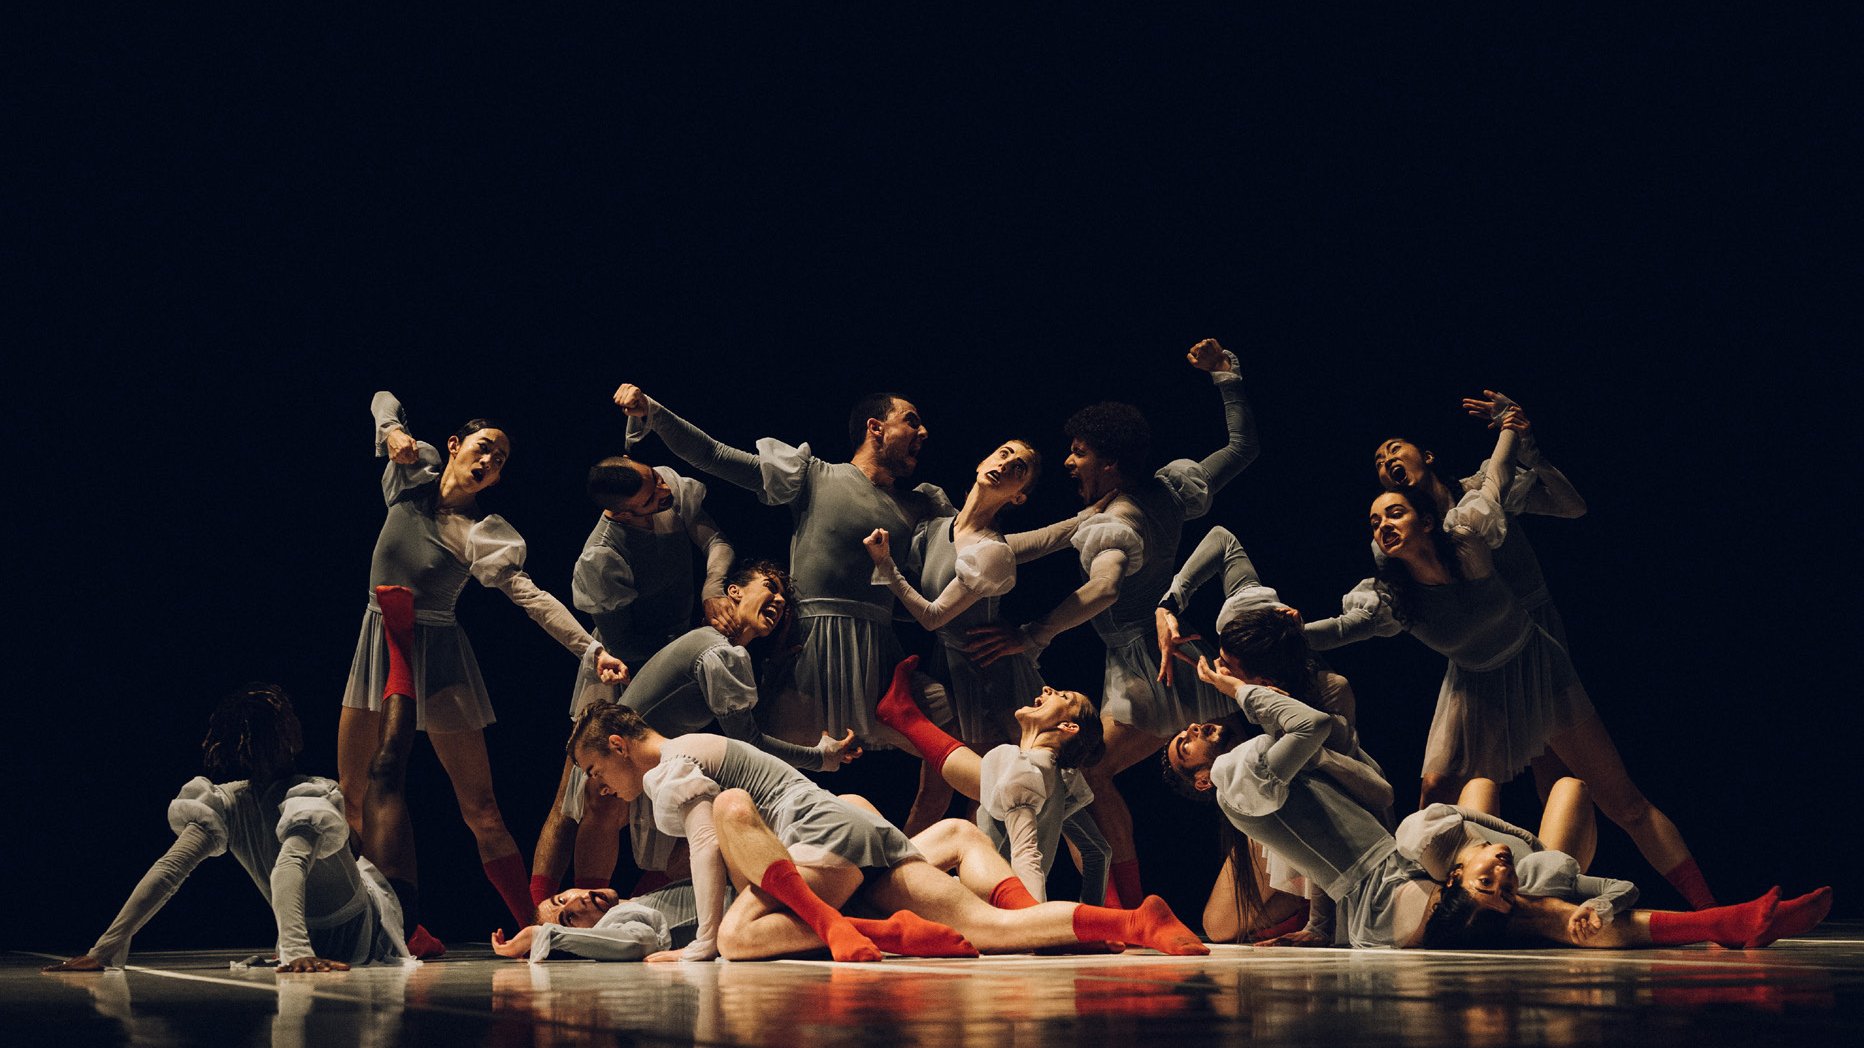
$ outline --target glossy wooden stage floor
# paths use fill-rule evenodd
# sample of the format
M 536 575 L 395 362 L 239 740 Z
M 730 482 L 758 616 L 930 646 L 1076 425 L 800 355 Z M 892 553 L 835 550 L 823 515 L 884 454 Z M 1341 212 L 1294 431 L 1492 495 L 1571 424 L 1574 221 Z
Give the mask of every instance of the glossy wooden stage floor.
M 1185 960 L 1139 951 L 1120 956 L 1053 958 L 1022 955 L 963 961 L 891 960 L 866 966 L 810 961 L 653 966 L 572 961 L 533 966 L 468 946 L 422 967 L 280 977 L 268 970 L 231 971 L 232 953 L 138 954 L 130 970 L 96 975 L 41 975 L 47 955 L 12 951 L 0 973 L 0 1015 L 9 1043 L 69 1046 L 100 1044 L 311 1046 L 485 1043 L 518 1046 L 641 1044 L 981 1046 L 1090 1043 L 1134 1048 L 1171 1044 L 1375 1045 L 1664 1044 L 1864 1044 L 1864 924 L 1834 923 L 1805 938 L 1746 953 L 1699 948 L 1617 952 L 1561 950 L 1476 953 L 1214 948 L 1211 957 Z

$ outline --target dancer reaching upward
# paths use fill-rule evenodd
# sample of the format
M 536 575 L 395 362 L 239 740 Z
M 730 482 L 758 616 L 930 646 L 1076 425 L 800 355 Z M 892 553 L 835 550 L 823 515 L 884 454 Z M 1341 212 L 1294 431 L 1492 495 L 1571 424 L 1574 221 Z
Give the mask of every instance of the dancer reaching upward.
M 502 517 L 481 511 L 477 496 L 499 482 L 512 447 L 505 431 L 484 419 L 471 420 L 447 440 L 447 454 L 410 436 L 401 404 L 391 393 L 378 392 L 373 400 L 378 452 L 389 459 L 381 484 L 388 512 L 370 565 L 371 601 L 364 615 L 339 722 L 338 766 L 349 824 L 361 834 L 371 780 L 402 775 L 416 732 L 425 732 L 453 786 L 462 815 L 474 836 L 485 873 L 521 925 L 532 910 L 524 860 L 504 821 L 495 797 L 483 731 L 495 718 L 471 647 L 453 614 L 457 597 L 469 578 L 502 591 L 555 639 L 611 682 L 625 679 L 628 668 L 585 631 L 572 613 L 524 573 L 525 542 Z M 412 703 L 404 724 L 384 716 L 389 680 L 388 644 L 377 594 L 384 587 L 403 587 L 411 593 L 413 622 L 407 651 L 408 679 L 401 683 Z M 411 840 L 405 855 L 412 862 Z

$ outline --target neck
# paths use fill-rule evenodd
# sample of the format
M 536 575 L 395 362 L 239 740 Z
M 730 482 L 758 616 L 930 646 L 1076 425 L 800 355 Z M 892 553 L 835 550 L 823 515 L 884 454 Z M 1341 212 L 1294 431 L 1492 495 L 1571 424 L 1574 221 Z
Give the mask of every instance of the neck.
M 960 531 L 995 531 L 995 518 L 1008 500 L 987 492 L 974 484 L 968 492 L 964 503 L 955 519 L 954 528 Z
M 1454 580 L 1447 568 L 1438 557 L 1435 550 L 1428 547 L 1417 555 L 1399 558 L 1417 583 L 1424 585 L 1444 585 Z
M 877 454 L 870 445 L 863 445 L 850 460 L 875 486 L 887 490 L 893 490 L 897 484 L 897 479 L 890 468 L 880 461 Z
M 647 530 L 650 526 L 650 519 L 638 517 L 632 514 L 619 514 L 613 511 L 605 510 L 602 515 L 611 522 L 639 530 Z
M 475 496 L 471 493 L 461 490 L 461 481 L 450 471 L 444 471 L 441 477 L 438 502 L 441 507 L 449 509 L 463 509 L 472 507 L 475 503 Z
M 1018 744 L 1020 749 L 1026 750 L 1043 749 L 1054 751 L 1059 749 L 1059 733 L 1052 730 L 1041 730 L 1025 725 L 1021 729 L 1021 736 Z
M 1446 512 L 1456 504 L 1456 498 L 1447 485 L 1433 472 L 1428 477 L 1422 486 L 1438 508 L 1439 512 Z

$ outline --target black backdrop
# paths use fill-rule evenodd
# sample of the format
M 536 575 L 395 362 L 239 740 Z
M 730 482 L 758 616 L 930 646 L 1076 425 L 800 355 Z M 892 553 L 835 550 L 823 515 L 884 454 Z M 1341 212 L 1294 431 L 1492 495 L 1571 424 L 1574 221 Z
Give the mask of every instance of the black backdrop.
M 898 387 L 919 401 L 932 433 L 920 474 L 960 495 L 971 464 L 1003 436 L 1027 435 L 1052 466 L 1026 522 L 1071 512 L 1059 425 L 1081 403 L 1116 396 L 1147 408 L 1163 455 L 1204 454 L 1222 438 L 1215 396 L 1181 351 L 1206 334 L 1240 350 L 1264 452 L 1205 520 L 1231 527 L 1290 601 L 1323 615 L 1369 567 L 1363 527 L 1372 443 L 1395 428 L 1422 434 L 1450 464 L 1473 465 L 1489 437 L 1456 403 L 1486 385 L 1528 405 L 1544 447 L 1592 504 L 1584 519 L 1530 524 L 1591 691 L 1639 783 L 1679 822 L 1723 897 L 1833 882 L 1852 913 L 1859 885 L 1841 829 L 1855 819 L 1855 530 L 1847 527 L 1858 263 L 1852 249 L 1855 25 L 1737 15 L 1368 10 L 1317 15 L 702 13 L 569 27 L 476 8 L 396 21 L 102 21 L 29 33 L 16 237 L 28 269 L 15 284 L 10 464 L 27 482 L 8 517 L 19 577 L 9 632 L 8 773 L 20 837 L 6 852 L 12 944 L 74 953 L 88 944 L 167 836 L 162 817 L 217 695 L 247 678 L 279 679 L 300 699 L 311 769 L 334 769 L 334 724 L 381 512 L 366 403 L 376 387 L 396 390 L 430 440 L 475 413 L 507 421 L 515 457 L 491 504 L 526 533 L 537 580 L 559 594 L 594 513 L 578 494 L 585 464 L 620 445 L 612 387 L 631 379 L 732 443 L 772 434 L 838 454 L 846 405 L 865 388 Z M 501 598 L 475 588 L 461 603 L 502 720 L 487 733 L 504 812 L 528 854 L 554 781 L 574 661 Z M 1401 637 L 1339 655 L 1359 692 L 1364 740 L 1410 794 L 1441 661 Z M 413 771 L 430 925 L 446 939 L 480 939 L 502 915 L 428 750 Z M 1194 914 L 1215 859 L 1212 814 L 1169 799 L 1146 764 L 1128 776 L 1150 884 Z M 246 945 L 271 934 L 242 873 L 223 862 L 202 870 L 140 945 Z M 784 553 L 788 516 L 714 483 L 714 511 L 747 551 Z M 1052 682 L 1098 692 L 1098 649 L 1083 630 L 1060 641 L 1043 663 Z M 1007 606 L 1034 615 L 1077 580 L 1059 557 L 1027 570 Z M 1610 828 L 1596 868 L 1637 878 L 1657 906 L 1675 897 Z M 844 774 L 884 797 L 895 776 L 878 763 Z

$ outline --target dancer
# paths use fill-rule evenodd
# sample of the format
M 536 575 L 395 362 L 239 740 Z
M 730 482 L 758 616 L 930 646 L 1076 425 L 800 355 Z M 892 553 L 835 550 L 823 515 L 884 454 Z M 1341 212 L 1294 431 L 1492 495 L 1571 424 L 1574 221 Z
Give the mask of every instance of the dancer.
M 1079 485 L 1085 505 L 1114 495 L 1107 507 L 1078 526 L 1073 541 L 1088 581 L 1043 618 L 1017 629 L 1002 626 L 980 629 L 969 651 L 983 666 L 1018 652 L 1040 650 L 1062 631 L 1091 619 L 1107 650 L 1102 708 L 1107 754 L 1087 773 L 1095 798 L 1091 813 L 1113 850 L 1112 878 L 1122 903 L 1133 906 L 1142 895 L 1130 813 L 1112 782 L 1113 776 L 1158 749 L 1177 728 L 1189 720 L 1222 716 L 1226 702 L 1191 678 L 1162 683 L 1150 642 L 1154 609 L 1170 580 L 1184 523 L 1207 513 L 1212 497 L 1253 461 L 1258 452 L 1253 420 L 1242 392 L 1238 360 L 1211 338 L 1196 343 L 1185 356 L 1192 365 L 1209 373 L 1221 396 L 1228 435 L 1227 445 L 1198 462 L 1180 458 L 1149 475 L 1146 469 L 1151 434 L 1141 411 L 1127 404 L 1102 403 L 1079 410 L 1065 426 L 1072 443 L 1066 466 Z
M 701 932 L 685 956 L 708 956 L 715 950 L 735 960 L 778 955 L 826 943 L 836 960 L 878 960 L 883 951 L 925 956 L 970 956 L 980 950 L 1017 950 L 1079 942 L 1128 941 L 1183 955 L 1208 952 L 1155 896 L 1135 912 L 1050 902 L 1012 910 L 995 908 L 922 859 L 905 836 L 884 821 L 821 790 L 788 766 L 741 743 L 715 736 L 689 735 L 669 741 L 624 707 L 602 703 L 585 715 L 569 745 L 592 779 L 626 799 L 647 793 L 661 829 L 690 836 Z M 869 902 L 896 913 L 882 922 L 845 917 L 838 909 L 865 881 Z M 720 922 L 719 909 L 726 866 L 752 887 Z M 1021 882 L 1003 866 L 1002 893 L 1021 892 Z
M 1236 587 L 1224 608 L 1217 666 L 1233 678 L 1279 691 L 1330 715 L 1330 725 L 1324 748 L 1315 755 L 1313 769 L 1327 776 L 1387 829 L 1392 826 L 1392 790 L 1378 765 L 1360 746 L 1356 726 L 1356 705 L 1351 687 L 1343 676 L 1322 669 L 1308 647 L 1299 617 L 1255 578 L 1252 564 L 1227 532 L 1220 528 L 1211 531 L 1219 541 L 1200 543 L 1200 553 L 1227 547 L 1226 568 L 1234 577 L 1255 580 L 1255 585 Z M 1330 945 L 1334 939 L 1334 910 L 1330 899 L 1280 856 L 1245 839 L 1227 819 L 1221 824 L 1224 859 L 1204 910 L 1204 932 L 1213 941 L 1272 940 L 1275 945 Z M 1175 618 L 1161 608 L 1161 637 L 1176 635 Z M 1161 660 L 1180 657 L 1170 648 L 1161 651 Z M 1197 573 L 1197 553 L 1185 569 Z
M 132 937 L 158 912 L 202 860 L 231 851 L 270 905 L 277 921 L 277 958 L 280 972 L 328 972 L 376 962 L 407 959 L 400 909 L 382 876 L 369 862 L 352 854 L 337 783 L 296 772 L 295 764 L 302 747 L 302 730 L 288 695 L 275 684 L 252 684 L 229 695 L 213 712 L 202 747 L 205 776 L 190 780 L 168 808 L 168 820 L 178 839 L 142 878 L 109 927 L 87 953 L 47 967 L 45 971 L 97 971 L 124 966 Z
M 1829 912 L 1831 893 L 1829 886 L 1783 902 L 1778 887 L 1746 903 L 1687 912 L 1632 910 L 1639 893 L 1632 882 L 1583 875 L 1584 861 L 1561 849 L 1563 843 L 1590 848 L 1591 805 L 1583 784 L 1568 777 L 1555 785 L 1549 819 L 1543 821 L 1546 840 L 1471 806 L 1437 804 L 1407 817 L 1395 835 L 1400 852 L 1415 860 L 1443 885 L 1426 925 L 1422 944 L 1435 948 L 1492 948 L 1524 936 L 1541 943 L 1606 948 L 1681 945 L 1711 942 L 1730 948 L 1756 948 L 1812 930 Z
M 1419 806 L 1453 799 L 1463 782 L 1476 775 L 1506 782 L 1543 751 L 1550 751 L 1588 785 L 1600 810 L 1632 836 L 1644 857 L 1697 909 L 1714 901 L 1678 829 L 1634 785 L 1562 646 L 1530 619 L 1496 569 L 1492 551 L 1504 542 L 1509 526 L 1501 505 L 1510 475 L 1516 432 L 1526 424 L 1517 411 L 1505 415 L 1495 450 L 1478 486 L 1443 515 L 1421 494 L 1396 490 L 1380 495 L 1371 506 L 1373 538 L 1387 559 L 1376 579 L 1367 579 L 1343 598 L 1343 615 L 1306 625 L 1311 646 L 1322 651 L 1371 637 L 1407 632 L 1449 659 L 1426 747 Z
M 870 562 L 856 554 L 863 539 L 877 529 L 909 535 L 923 522 L 955 513 L 944 493 L 931 483 L 907 489 L 928 433 L 916 406 L 899 395 L 880 393 L 862 397 L 850 412 L 848 432 L 853 457 L 846 463 L 830 463 L 815 456 L 806 443 L 796 448 L 772 438 L 759 439 L 755 454 L 723 445 L 628 383 L 616 390 L 615 403 L 646 423 L 678 457 L 728 482 L 757 493 L 765 504 L 790 506 L 795 521 L 789 564 L 798 588 L 809 595 L 796 609 L 802 646 L 795 665 L 795 689 L 776 696 L 766 720 L 774 735 L 807 745 L 824 732 L 836 737 L 851 729 L 868 746 L 898 746 L 898 737 L 875 721 L 872 705 L 883 689 L 884 675 L 902 656 L 890 624 L 895 599 L 887 589 L 873 583 Z M 950 800 L 950 788 L 935 774 L 923 769 L 907 827 L 923 827 L 942 815 Z
M 655 953 L 684 948 L 697 932 L 698 916 L 692 882 L 683 879 L 626 900 L 610 887 L 574 888 L 553 894 L 538 904 L 538 923 L 526 926 L 508 940 L 499 929 L 492 933 L 491 944 L 495 953 L 508 958 L 528 958 L 533 964 L 545 961 L 555 952 L 597 961 L 639 961 Z
M 961 794 L 979 802 L 978 825 L 998 847 L 1032 897 L 1042 902 L 1061 836 L 1065 831 L 1082 855 L 1082 901 L 1102 902 L 1106 897 L 1107 845 L 1084 811 L 1093 796 L 1078 772 L 1103 754 L 1102 726 L 1091 701 L 1082 693 L 1043 687 L 1030 703 L 1017 709 L 1014 716 L 1021 729 L 1018 743 L 998 745 L 982 756 L 929 721 L 913 702 L 911 680 L 916 657 L 909 657 L 896 669 L 891 687 L 878 705 L 879 718 L 912 741 L 925 759 Z
M 373 400 L 378 452 L 390 458 L 381 482 L 388 512 L 371 561 L 372 600 L 365 614 L 339 721 L 338 764 L 348 823 L 362 836 L 365 804 L 374 782 L 401 780 L 416 732 L 425 732 L 451 782 L 464 819 L 475 838 L 485 873 L 521 926 L 532 912 L 526 864 L 505 824 L 494 794 L 483 729 L 495 719 L 470 643 L 454 618 L 454 603 L 469 578 L 502 591 L 558 642 L 596 667 L 597 674 L 613 683 L 626 679 L 627 667 L 584 630 L 571 612 L 524 573 L 525 542 L 503 518 L 480 510 L 477 496 L 500 481 L 511 447 L 505 431 L 483 419 L 471 420 L 447 440 L 447 455 L 409 435 L 401 403 L 389 392 L 378 392 Z M 390 650 L 378 596 L 386 586 L 409 590 L 413 623 L 404 654 L 408 676 L 399 682 L 413 706 L 405 717 L 389 716 Z M 365 846 L 374 848 L 396 835 L 397 875 L 405 875 L 404 893 L 414 882 L 412 837 L 398 787 L 395 801 L 382 811 L 396 823 L 388 832 L 364 835 Z M 418 929 L 418 918 L 409 905 L 408 924 Z M 371 849 L 370 859 L 382 865 L 385 857 Z
M 693 612 L 692 548 L 697 547 L 706 560 L 703 597 L 709 618 L 729 610 L 723 587 L 736 553 L 703 506 L 705 485 L 665 467 L 651 467 L 620 455 L 603 459 L 589 470 L 585 491 L 603 511 L 577 560 L 571 580 L 574 605 L 595 617 L 594 637 L 631 667 L 642 667 L 656 651 L 691 628 Z M 581 772 L 567 758 L 533 858 L 530 890 L 535 903 L 557 891 L 574 846 L 577 886 L 605 887 L 616 866 L 618 834 L 624 814 L 612 798 L 585 795 Z M 603 681 L 587 661 L 579 669 L 569 710 L 572 721 L 594 700 L 615 700 L 623 685 Z M 578 824 L 587 820 L 587 833 L 578 834 Z

